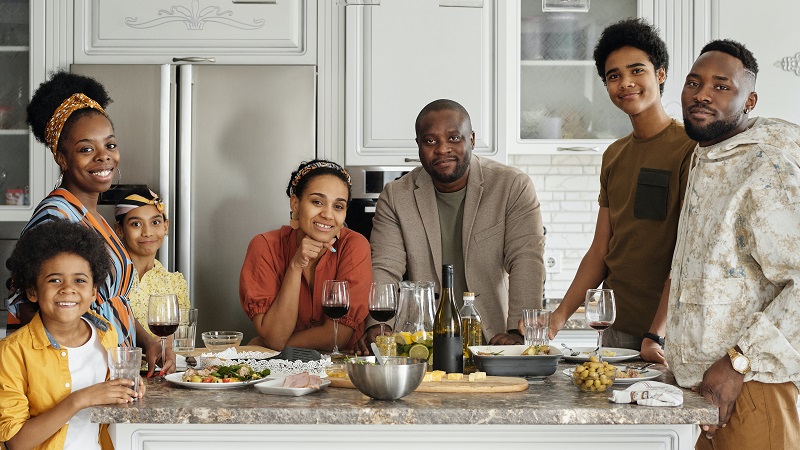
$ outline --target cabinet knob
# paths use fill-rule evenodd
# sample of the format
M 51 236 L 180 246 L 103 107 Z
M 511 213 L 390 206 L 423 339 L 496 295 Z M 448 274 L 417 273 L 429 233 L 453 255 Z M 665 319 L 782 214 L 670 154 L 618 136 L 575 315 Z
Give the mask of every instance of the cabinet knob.
M 212 63 L 216 62 L 215 57 L 183 57 L 179 58 L 172 58 L 173 62 L 190 62 L 194 63 L 203 62 L 208 62 Z
M 421 162 L 419 158 L 404 158 L 404 162 Z
M 573 146 L 575 147 L 557 147 L 557 151 L 561 151 L 582 152 L 599 152 L 599 147 Z

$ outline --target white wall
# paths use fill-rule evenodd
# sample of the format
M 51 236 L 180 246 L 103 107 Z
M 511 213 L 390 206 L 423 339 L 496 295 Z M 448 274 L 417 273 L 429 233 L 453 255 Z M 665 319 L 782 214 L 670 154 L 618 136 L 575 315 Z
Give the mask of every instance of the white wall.
M 534 183 L 541 205 L 543 224 L 547 228 L 546 251 L 560 254 L 562 261 L 561 273 L 549 274 L 545 286 L 545 295 L 549 298 L 561 298 L 572 281 L 580 261 L 591 244 L 598 210 L 599 178 L 602 155 L 509 155 L 508 164 L 519 168 L 530 175 Z

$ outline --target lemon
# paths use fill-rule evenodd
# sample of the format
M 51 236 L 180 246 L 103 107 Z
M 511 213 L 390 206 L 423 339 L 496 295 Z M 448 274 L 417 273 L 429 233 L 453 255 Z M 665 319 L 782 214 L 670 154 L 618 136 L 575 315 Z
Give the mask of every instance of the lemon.
M 430 353 L 427 347 L 421 344 L 415 344 L 410 348 L 408 353 L 410 357 L 415 358 L 419 358 L 424 360 L 428 359 Z
M 395 339 L 397 343 L 403 345 L 407 345 L 412 343 L 412 336 L 410 332 L 407 332 L 403 331 L 405 332 L 400 332 L 396 334 Z
M 429 335 L 433 334 L 432 333 L 424 331 L 417 331 L 413 333 L 412 338 L 413 342 L 418 343 L 424 343 Z

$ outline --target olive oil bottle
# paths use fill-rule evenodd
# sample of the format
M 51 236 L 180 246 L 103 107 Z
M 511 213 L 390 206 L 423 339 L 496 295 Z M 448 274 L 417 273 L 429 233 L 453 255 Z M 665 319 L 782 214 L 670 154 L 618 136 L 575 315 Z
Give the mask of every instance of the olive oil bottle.
M 461 329 L 461 320 L 456 306 L 453 289 L 453 264 L 444 264 L 442 270 L 442 289 L 440 297 L 440 303 L 435 316 L 433 334 L 433 349 L 434 353 L 433 370 L 440 370 L 450 373 L 463 373 L 463 347 Z
M 467 374 L 475 372 L 476 368 L 473 360 L 472 353 L 469 349 L 470 346 L 479 346 L 483 345 L 483 336 L 481 318 L 474 305 L 475 296 L 473 292 L 463 292 L 463 305 L 459 313 L 461 320 L 461 327 L 463 342 L 463 357 L 464 373 Z

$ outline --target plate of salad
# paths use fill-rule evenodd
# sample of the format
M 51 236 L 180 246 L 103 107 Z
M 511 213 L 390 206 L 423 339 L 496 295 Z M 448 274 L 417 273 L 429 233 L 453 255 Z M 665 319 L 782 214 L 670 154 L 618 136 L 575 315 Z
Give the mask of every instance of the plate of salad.
M 239 365 L 221 366 L 209 366 L 199 370 L 193 369 L 189 369 L 184 372 L 178 372 L 167 375 L 165 379 L 170 382 L 177 385 L 195 389 L 232 389 L 244 387 L 264 381 L 270 373 L 269 368 L 261 371 L 256 371 L 246 364 L 237 364 Z

